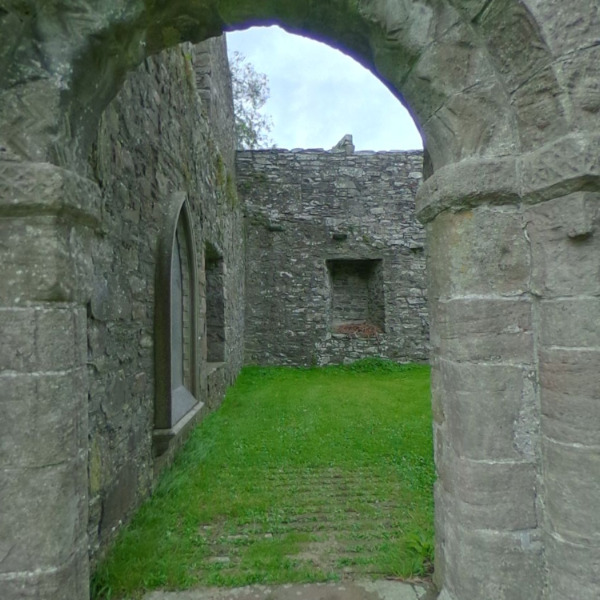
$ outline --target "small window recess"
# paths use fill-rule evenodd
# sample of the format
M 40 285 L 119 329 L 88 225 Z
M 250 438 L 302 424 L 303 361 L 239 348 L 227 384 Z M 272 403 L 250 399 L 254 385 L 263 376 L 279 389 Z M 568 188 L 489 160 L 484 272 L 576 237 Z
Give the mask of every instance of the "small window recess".
M 207 355 L 207 372 L 211 372 L 223 364 L 225 357 L 225 321 L 224 280 L 224 266 L 222 254 L 215 245 L 207 242 L 205 246 L 204 261 L 206 284 L 206 333 Z
M 159 241 L 155 293 L 155 371 L 156 389 L 154 419 L 155 428 L 153 438 L 154 454 L 157 458 L 168 449 L 173 439 L 181 435 L 203 406 L 200 397 L 198 365 L 198 296 L 197 265 L 193 228 L 185 193 L 177 193 L 172 198 Z
M 385 311 L 383 277 L 383 261 L 379 259 L 344 259 L 326 260 L 329 281 L 330 297 L 330 326 L 332 333 L 360 337 L 371 337 L 379 335 L 385 331 Z

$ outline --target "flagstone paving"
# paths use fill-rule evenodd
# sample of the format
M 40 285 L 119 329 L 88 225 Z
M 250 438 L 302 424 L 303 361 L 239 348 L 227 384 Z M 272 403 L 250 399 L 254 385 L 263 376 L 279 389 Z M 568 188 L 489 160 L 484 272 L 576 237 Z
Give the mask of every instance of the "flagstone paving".
M 272 586 L 256 585 L 239 588 L 199 588 L 176 592 L 154 591 L 144 596 L 144 600 L 435 600 L 437 594 L 428 583 L 409 583 L 391 580 L 381 580 L 373 581 L 361 580 L 352 582 L 297 584 L 291 584 Z

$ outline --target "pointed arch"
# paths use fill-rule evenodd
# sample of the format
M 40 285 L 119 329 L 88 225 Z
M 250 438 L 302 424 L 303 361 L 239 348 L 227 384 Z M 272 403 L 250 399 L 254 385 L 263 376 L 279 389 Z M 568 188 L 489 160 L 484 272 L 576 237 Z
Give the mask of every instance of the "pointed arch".
M 155 455 L 164 452 L 171 438 L 175 436 L 183 426 L 204 405 L 200 400 L 198 324 L 198 296 L 197 263 L 193 228 L 186 193 L 175 193 L 167 208 L 165 222 L 158 245 L 157 269 L 155 287 L 155 374 L 156 388 L 154 414 L 155 436 Z

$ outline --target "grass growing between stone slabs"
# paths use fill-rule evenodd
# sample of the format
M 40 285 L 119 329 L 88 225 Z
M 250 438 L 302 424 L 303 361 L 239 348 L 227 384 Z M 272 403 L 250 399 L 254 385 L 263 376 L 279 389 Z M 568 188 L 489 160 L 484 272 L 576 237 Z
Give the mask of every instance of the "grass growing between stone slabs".
M 379 360 L 365 360 L 350 366 L 307 369 L 246 367 L 229 392 L 220 410 L 208 417 L 195 431 L 150 500 L 146 502 L 92 579 L 94 598 L 139 598 L 145 590 L 157 588 L 179 589 L 197 585 L 238 586 L 256 583 L 310 582 L 369 576 L 409 578 L 426 574 L 431 564 L 433 525 L 432 485 L 434 480 L 428 366 L 400 366 Z

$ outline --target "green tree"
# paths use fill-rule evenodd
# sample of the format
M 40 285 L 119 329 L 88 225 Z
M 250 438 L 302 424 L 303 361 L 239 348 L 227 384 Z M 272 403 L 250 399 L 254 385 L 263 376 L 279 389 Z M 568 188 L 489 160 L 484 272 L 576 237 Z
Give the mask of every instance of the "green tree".
M 231 69 L 236 132 L 238 149 L 253 149 L 270 147 L 273 143 L 269 135 L 272 128 L 272 120 L 270 116 L 262 114 L 261 110 L 269 97 L 269 88 L 267 75 L 257 72 L 252 64 L 248 62 L 245 56 L 236 50 L 230 59 L 230 65 Z

